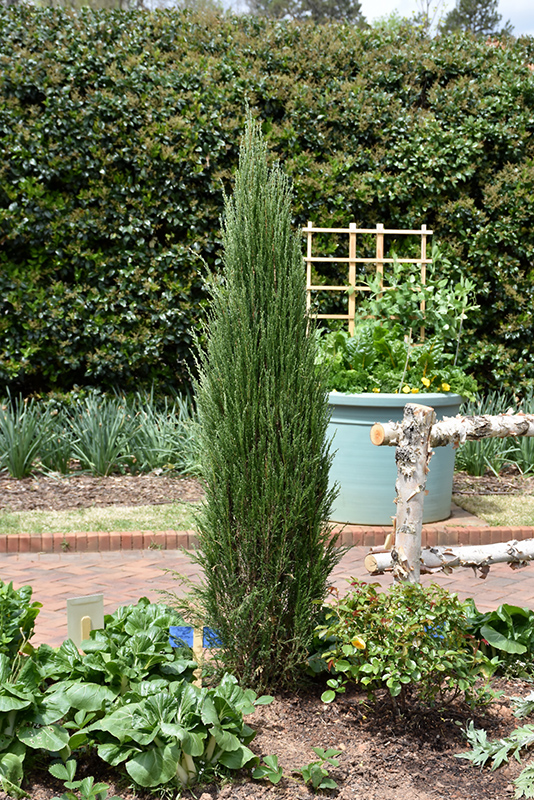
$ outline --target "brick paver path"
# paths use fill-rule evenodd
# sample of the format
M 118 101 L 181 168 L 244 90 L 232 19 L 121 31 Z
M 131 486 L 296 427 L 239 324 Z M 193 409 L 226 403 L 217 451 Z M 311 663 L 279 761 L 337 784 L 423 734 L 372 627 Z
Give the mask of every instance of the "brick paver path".
M 33 587 L 33 599 L 42 603 L 43 607 L 37 619 L 33 644 L 47 643 L 57 647 L 67 636 L 66 605 L 67 598 L 103 592 L 105 613 L 112 613 L 121 605 L 135 603 L 143 595 L 155 602 L 162 602 L 159 590 L 172 590 L 180 592 L 179 584 L 164 570 L 174 570 L 196 580 L 200 579 L 198 567 L 181 551 L 142 550 L 126 552 L 41 554 L 33 553 L 1 554 L 0 559 L 0 577 L 5 582 L 13 581 L 15 589 L 27 583 Z M 471 569 L 457 570 L 448 575 L 423 576 L 423 583 L 428 584 L 434 581 L 458 593 L 461 598 L 473 597 L 479 610 L 491 610 L 504 602 L 534 608 L 534 564 L 523 569 L 514 571 L 507 565 L 494 565 L 485 581 L 475 577 Z M 351 576 L 366 580 L 370 579 L 363 562 L 369 547 L 353 547 L 343 558 L 332 574 L 332 583 L 343 591 L 347 586 L 346 580 Z M 387 588 L 393 582 L 390 574 L 373 579 Z

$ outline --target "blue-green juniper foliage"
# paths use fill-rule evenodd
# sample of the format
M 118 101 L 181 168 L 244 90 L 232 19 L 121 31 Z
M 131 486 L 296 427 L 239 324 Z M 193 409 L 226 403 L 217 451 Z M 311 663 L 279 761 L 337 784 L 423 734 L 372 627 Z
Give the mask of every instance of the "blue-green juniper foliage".
M 326 594 L 329 574 L 339 558 L 326 524 L 333 496 L 327 485 L 331 458 L 327 441 L 328 408 L 325 387 L 315 368 L 316 346 L 311 323 L 306 314 L 305 281 L 299 238 L 291 230 L 291 187 L 280 167 L 268 168 L 267 150 L 258 127 L 249 119 L 242 143 L 233 196 L 226 197 L 222 236 L 224 247 L 222 276 L 211 275 L 211 309 L 206 330 L 206 345 L 199 357 L 200 377 L 197 387 L 201 440 L 201 458 L 207 493 L 199 521 L 200 548 L 196 557 L 206 574 L 198 595 L 207 623 L 219 632 L 224 645 L 219 654 L 224 664 L 246 684 L 259 687 L 288 685 L 295 680 L 295 667 L 305 660 L 320 605 Z

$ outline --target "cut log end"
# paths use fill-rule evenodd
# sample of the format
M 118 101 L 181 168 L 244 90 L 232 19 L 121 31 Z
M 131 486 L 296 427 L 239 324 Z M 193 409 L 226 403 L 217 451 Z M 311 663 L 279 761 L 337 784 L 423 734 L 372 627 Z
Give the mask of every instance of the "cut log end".
M 364 562 L 366 570 L 371 574 L 375 574 L 380 572 L 377 561 L 377 558 L 372 554 L 368 554 L 365 558 Z
M 378 446 L 382 445 L 385 439 L 385 434 L 384 427 L 379 423 L 375 423 L 372 427 L 370 433 L 370 439 L 373 444 Z

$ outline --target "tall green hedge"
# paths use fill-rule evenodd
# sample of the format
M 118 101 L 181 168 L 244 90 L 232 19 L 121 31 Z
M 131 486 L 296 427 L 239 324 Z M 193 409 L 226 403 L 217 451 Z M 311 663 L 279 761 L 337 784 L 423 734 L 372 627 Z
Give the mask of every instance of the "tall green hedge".
M 484 385 L 514 387 L 534 382 L 532 307 L 534 287 L 534 71 L 534 39 L 526 38 L 496 46 L 462 35 L 428 40 L 409 28 L 395 34 L 337 24 L 321 25 L 273 22 L 250 17 L 196 15 L 186 12 L 71 12 L 23 7 L 0 9 L 0 385 L 27 392 L 69 388 L 74 384 L 132 388 L 157 382 L 160 388 L 180 387 L 186 381 L 192 331 L 203 312 L 202 258 L 217 267 L 222 186 L 230 186 L 247 102 L 295 185 L 295 226 L 311 219 L 323 225 L 376 224 L 406 228 L 426 223 L 449 248 L 454 263 L 477 280 L 480 308 L 465 347 Z

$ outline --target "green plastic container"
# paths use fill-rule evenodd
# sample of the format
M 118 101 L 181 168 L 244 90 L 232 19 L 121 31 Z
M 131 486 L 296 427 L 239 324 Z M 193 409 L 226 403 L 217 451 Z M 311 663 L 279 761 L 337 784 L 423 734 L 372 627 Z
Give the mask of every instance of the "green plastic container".
M 458 414 L 462 398 L 456 394 L 433 393 L 413 395 L 378 393 L 344 394 L 333 392 L 328 396 L 332 413 L 328 431 L 335 454 L 330 473 L 330 485 L 338 483 L 339 493 L 332 510 L 331 520 L 342 523 L 378 525 L 391 525 L 396 512 L 395 499 L 395 486 L 397 475 L 394 446 L 374 446 L 370 440 L 370 428 L 376 422 L 402 421 L 405 404 L 414 402 L 434 407 L 437 419 Z M 429 463 L 423 522 L 428 523 L 443 520 L 450 517 L 455 454 L 452 445 L 435 449 Z

